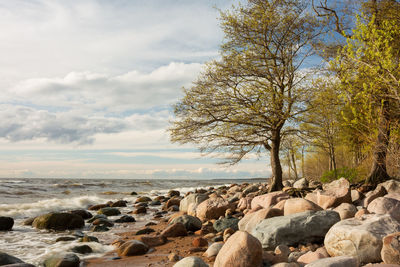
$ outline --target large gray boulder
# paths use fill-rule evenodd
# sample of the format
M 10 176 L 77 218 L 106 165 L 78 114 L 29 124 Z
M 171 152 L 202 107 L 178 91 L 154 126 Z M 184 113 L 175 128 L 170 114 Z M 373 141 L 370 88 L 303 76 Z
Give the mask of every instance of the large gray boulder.
M 358 267 L 360 266 L 356 258 L 347 256 L 340 256 L 336 257 L 332 257 L 320 259 L 306 265 L 304 266 L 307 267 Z
M 277 245 L 286 245 L 291 246 L 299 243 L 320 242 L 324 240 L 325 235 L 332 226 L 340 220 L 340 216 L 336 211 L 324 210 L 322 211 L 308 211 L 289 215 L 270 218 L 263 220 L 252 230 L 251 234 L 257 238 L 265 249 L 273 250 Z
M 381 259 L 382 240 L 386 235 L 400 231 L 400 223 L 389 215 L 381 215 L 371 214 L 369 215 L 365 215 L 360 219 L 354 218 L 343 220 L 334 225 L 327 233 L 324 241 L 325 247 L 330 256 L 352 256 L 358 258 L 360 263 L 379 262 Z
M 186 212 L 190 215 L 195 215 L 195 211 L 197 207 L 197 205 L 204 201 L 204 200 L 208 199 L 208 195 L 205 194 L 193 193 L 191 194 L 190 194 L 185 197 L 180 201 L 179 208 L 180 211 Z M 193 212 L 189 212 L 189 208 L 191 211 Z
M 80 228 L 84 226 L 84 221 L 82 217 L 78 215 L 69 213 L 49 213 L 36 217 L 32 224 L 33 227 L 40 229 L 50 229 L 59 231 L 68 230 Z

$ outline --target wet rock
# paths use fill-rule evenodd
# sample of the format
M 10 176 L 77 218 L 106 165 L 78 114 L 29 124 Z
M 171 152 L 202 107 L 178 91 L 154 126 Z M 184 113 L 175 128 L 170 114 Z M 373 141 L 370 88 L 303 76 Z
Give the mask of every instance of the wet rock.
M 261 208 L 268 208 L 276 204 L 280 201 L 285 199 L 289 199 L 290 196 L 286 193 L 282 191 L 276 191 L 278 192 L 273 192 L 266 194 L 254 197 L 251 203 L 251 209 L 255 210 Z
M 32 224 L 34 220 L 36 217 L 31 217 L 33 218 L 29 218 L 23 221 L 23 225 L 30 226 L 32 226 Z
M 172 197 L 176 196 L 179 197 L 180 196 L 180 192 L 176 190 L 170 190 L 168 193 L 168 197 L 172 198 Z
M 288 215 L 308 211 L 317 211 L 322 210 L 322 208 L 314 203 L 308 200 L 301 198 L 293 198 L 285 200 L 284 209 L 284 215 Z
M 139 237 L 139 240 L 148 246 L 151 247 L 159 246 L 164 244 L 167 242 L 167 238 L 166 237 L 161 235 L 153 236 L 148 235 L 144 235 Z
M 72 253 L 66 253 L 68 254 L 63 254 L 55 255 L 45 260 L 43 264 L 46 267 L 79 267 L 80 263 L 80 260 L 78 256 Z
M 223 247 L 224 243 L 222 242 L 216 242 L 212 244 L 211 244 L 203 255 L 203 256 L 208 257 L 210 257 L 217 256 L 217 255 L 222 247 Z
M 129 194 L 131 195 L 138 195 L 137 192 L 134 191 Z
M 183 224 L 178 222 L 168 226 L 168 227 L 161 232 L 161 235 L 167 237 L 174 237 L 183 236 L 187 236 L 187 231 L 184 225 Z
M 256 192 L 259 190 L 259 185 L 255 184 L 251 185 L 250 185 L 246 187 L 243 191 L 244 196 L 245 195 L 248 195 L 249 193 Z
M 383 244 L 381 252 L 381 257 L 384 263 L 389 264 L 399 264 L 400 266 L 400 232 L 395 232 L 397 233 L 390 234 L 384 237 L 383 240 Z
M 215 260 L 214 267 L 240 266 L 241 267 L 257 267 L 262 265 L 262 256 L 263 252 L 261 244 L 256 238 L 246 232 L 242 231 L 238 231 L 230 237 L 220 250 Z
M 103 225 L 97 225 L 93 226 L 90 230 L 90 231 L 95 232 L 105 232 L 110 230 L 107 226 Z
M 76 237 L 68 236 L 61 236 L 63 237 L 58 237 L 55 241 L 55 242 L 70 241 L 76 240 Z
M 33 227 L 40 229 L 49 229 L 61 231 L 65 230 L 69 230 L 78 228 L 82 228 L 84 225 L 84 221 L 81 216 L 69 213 L 49 213 L 36 217 L 32 224 Z
M 147 211 L 146 207 L 142 206 L 138 207 L 135 211 L 134 209 L 133 214 L 143 214 L 147 213 Z
M 72 248 L 71 247 L 71 251 L 76 253 L 83 254 L 88 254 L 93 252 L 92 248 L 90 246 L 86 245 L 82 245 L 80 246 L 76 246 Z
M 264 249 L 275 249 L 276 246 L 281 245 L 296 245 L 299 243 L 316 242 L 320 242 L 324 239 L 325 235 L 332 226 L 340 220 L 339 213 L 332 211 L 305 211 L 307 212 L 297 213 L 285 216 L 280 216 L 262 220 L 253 230 L 251 234 L 260 240 Z
M 182 200 L 178 199 L 180 198 L 174 197 L 170 199 L 165 203 L 165 204 L 163 208 L 163 209 L 167 209 L 173 206 L 178 206 L 178 211 L 179 209 L 180 201 Z
M 389 215 L 374 215 L 365 215 L 361 220 L 354 218 L 341 221 L 334 225 L 327 233 L 324 241 L 325 247 L 331 257 L 344 255 L 357 257 L 360 263 L 378 262 L 381 261 L 381 257 L 382 241 L 383 237 L 389 234 L 400 231 L 400 223 L 394 219 Z
M 114 223 L 107 219 L 99 218 L 95 220 L 94 220 L 92 224 L 95 225 L 103 225 L 109 227 L 113 227 L 114 225 Z
M 103 214 L 97 214 L 95 215 L 86 222 L 91 223 L 92 223 L 97 219 L 101 218 L 103 219 L 107 219 L 107 216 Z
M 180 216 L 175 218 L 170 221 L 170 224 L 178 223 L 178 222 L 183 224 L 185 227 L 187 231 L 192 231 L 194 232 L 201 229 L 202 227 L 202 222 L 196 217 L 188 215 L 182 215 Z
M 223 199 L 218 197 L 219 198 L 210 198 L 202 202 L 197 206 L 196 211 L 196 215 L 200 220 L 205 221 L 203 220 L 217 219 L 225 214 L 225 212 L 229 207 L 229 202 Z
M 144 202 L 148 202 L 152 201 L 151 198 L 150 198 L 146 196 L 141 196 L 143 197 L 138 197 L 135 202 L 136 203 Z
M 81 242 L 95 242 L 99 243 L 99 241 L 97 237 L 85 235 L 86 236 L 84 236 L 78 241 Z
M 81 216 L 84 220 L 92 218 L 93 216 L 90 212 L 82 209 L 77 209 L 79 210 L 72 210 L 68 212 L 74 214 Z
M 151 206 L 157 206 L 161 205 L 161 202 L 159 200 L 156 200 L 152 201 L 148 204 Z
M 0 231 L 7 231 L 11 230 L 14 224 L 14 219 L 10 217 L 0 216 Z
M 147 227 L 146 228 L 139 230 L 134 234 L 136 235 L 140 235 L 149 234 L 153 232 L 155 232 L 155 230 L 151 228 Z
M 199 257 L 192 256 L 190 257 L 186 257 L 182 259 L 175 264 L 174 263 L 173 267 L 210 267 Z
M 126 207 L 127 205 L 127 201 L 123 200 L 119 200 L 115 202 L 110 205 L 110 207 Z
M 98 210 L 98 214 L 102 214 L 108 216 L 116 216 L 121 214 L 121 212 L 116 208 L 108 207 L 104 207 L 106 208 L 100 208 L 102 209 Z
M 109 205 L 107 204 L 98 204 L 96 205 L 91 206 L 87 209 L 90 210 L 98 210 L 102 208 L 109 207 Z
M 305 267 L 355 267 L 359 267 L 359 264 L 356 258 L 348 256 L 336 256 L 338 257 L 333 257 L 325 258 L 318 260 L 314 261 L 311 263 L 306 265 Z
M 129 240 L 124 243 L 119 247 L 117 249 L 117 254 L 120 256 L 130 256 L 141 255 L 146 254 L 149 249 L 149 248 L 147 245 L 140 241 L 136 240 Z
M 177 205 L 172 205 L 174 206 L 170 206 L 167 210 L 168 211 L 175 212 L 179 211 L 179 206 Z
M 23 263 L 23 261 L 18 258 L 17 258 L 6 253 L 0 251 L 0 266 L 3 265 L 18 263 Z
M 238 231 L 238 225 L 239 219 L 233 217 L 231 218 L 225 218 L 217 220 L 214 222 L 213 226 L 216 231 L 217 232 L 221 232 L 225 230 L 226 229 L 230 228 L 236 231 L 237 229 Z
M 136 222 L 135 218 L 131 216 L 127 215 L 124 215 L 122 216 L 114 221 L 114 222 L 119 223 L 127 223 Z
M 208 241 L 205 239 L 201 237 L 197 237 L 193 239 L 192 244 L 195 247 L 207 247 L 208 245 Z
M 283 213 L 281 210 L 270 208 L 266 209 L 261 209 L 257 211 L 252 213 L 248 213 L 239 221 L 238 225 L 238 229 L 244 231 L 250 232 L 255 228 L 258 223 L 265 219 L 283 215 Z

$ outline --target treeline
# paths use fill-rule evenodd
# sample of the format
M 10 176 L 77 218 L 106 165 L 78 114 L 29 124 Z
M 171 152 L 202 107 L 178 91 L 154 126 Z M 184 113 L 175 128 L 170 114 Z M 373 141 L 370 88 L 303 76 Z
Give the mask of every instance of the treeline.
M 192 87 L 184 89 L 184 97 L 174 106 L 176 118 L 170 130 L 172 141 L 182 143 L 195 143 L 203 153 L 224 153 L 228 155 L 223 163 L 236 164 L 250 153 L 269 153 L 273 177 L 270 190 L 281 190 L 283 176 L 296 179 L 302 176 L 313 179 L 331 180 L 343 176 L 354 182 L 362 180 L 371 186 L 400 174 L 400 3 L 392 0 L 351 1 L 347 3 L 331 1 L 315 2 L 295 0 L 251 0 L 221 13 L 221 27 L 226 36 L 220 50 L 220 59 L 209 62 Z

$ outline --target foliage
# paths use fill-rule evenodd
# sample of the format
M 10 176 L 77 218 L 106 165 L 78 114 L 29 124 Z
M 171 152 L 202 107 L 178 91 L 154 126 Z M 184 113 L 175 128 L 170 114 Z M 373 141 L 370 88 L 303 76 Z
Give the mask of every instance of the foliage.
M 358 171 L 354 168 L 342 167 L 344 168 L 338 168 L 335 173 L 335 170 L 329 170 L 324 173 L 321 177 L 321 182 L 325 182 L 323 183 L 334 181 L 332 180 L 338 179 L 342 177 L 346 178 L 349 182 L 353 183 L 357 181 L 358 175 Z

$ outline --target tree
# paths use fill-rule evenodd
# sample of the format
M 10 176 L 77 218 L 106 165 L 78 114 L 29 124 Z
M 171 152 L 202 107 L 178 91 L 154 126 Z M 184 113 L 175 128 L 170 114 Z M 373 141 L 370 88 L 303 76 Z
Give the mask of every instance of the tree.
M 313 96 L 309 104 L 309 110 L 305 115 L 303 120 L 304 122 L 301 127 L 304 134 L 312 146 L 320 149 L 328 155 L 329 159 L 329 171 L 333 171 L 336 177 L 337 162 L 336 164 L 336 148 L 340 140 L 339 136 L 340 134 L 340 108 L 338 100 L 337 89 L 338 85 L 336 81 L 332 81 L 332 77 L 326 77 L 324 78 L 316 79 L 313 84 L 314 89 L 315 88 Z
M 228 155 L 223 163 L 236 164 L 251 152 L 261 153 L 265 151 L 269 151 L 272 173 L 271 191 L 280 190 L 282 186 L 282 169 L 279 156 L 282 135 L 294 130 L 285 126 L 289 123 L 294 124 L 294 120 L 304 111 L 304 101 L 307 96 L 303 82 L 307 75 L 300 68 L 312 52 L 309 42 L 318 36 L 318 28 L 315 20 L 307 12 L 307 6 L 300 0 L 251 0 L 244 6 L 240 5 L 228 12 L 221 12 L 221 26 L 225 34 L 225 40 L 221 47 L 221 59 L 209 62 L 192 87 L 184 89 L 184 97 L 175 105 L 174 112 L 176 117 L 170 130 L 172 142 L 194 143 L 205 153 L 222 152 Z
M 343 98 L 351 111 L 351 117 L 346 117 L 348 124 L 352 124 L 356 128 L 362 126 L 370 129 L 371 137 L 376 141 L 373 150 L 373 162 L 370 173 L 365 181 L 366 184 L 375 185 L 390 178 L 386 166 L 386 161 L 391 135 L 400 118 L 400 102 L 398 98 L 400 75 L 400 20 L 395 10 L 400 11 L 399 3 L 392 1 L 383 1 L 379 3 L 373 1 L 368 7 L 370 12 L 359 17 L 352 36 L 347 38 L 347 44 L 340 52 L 333 65 L 342 84 Z

